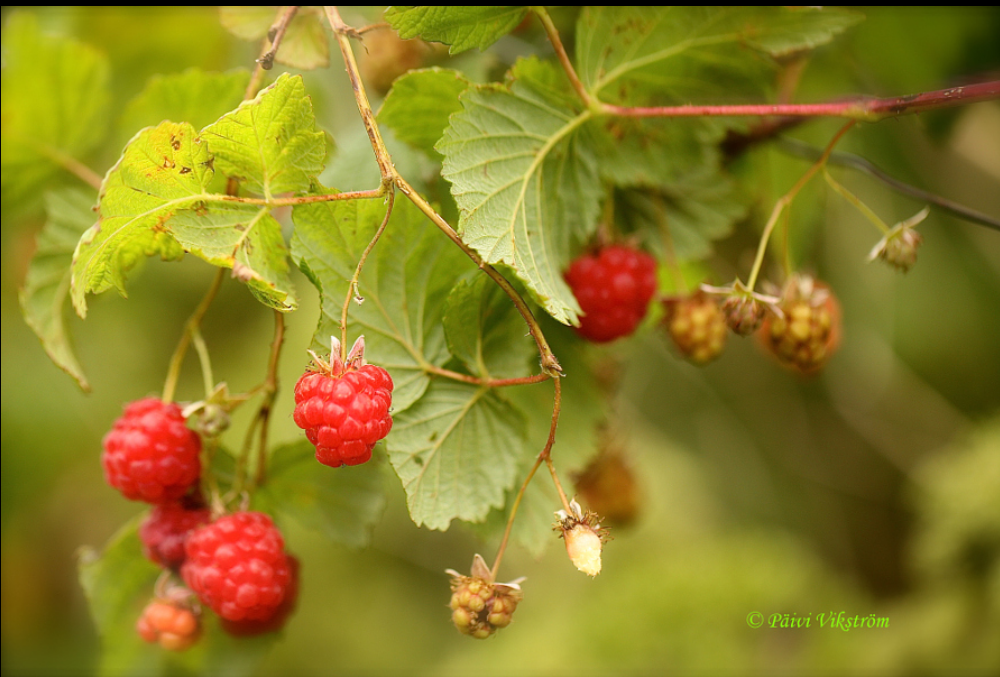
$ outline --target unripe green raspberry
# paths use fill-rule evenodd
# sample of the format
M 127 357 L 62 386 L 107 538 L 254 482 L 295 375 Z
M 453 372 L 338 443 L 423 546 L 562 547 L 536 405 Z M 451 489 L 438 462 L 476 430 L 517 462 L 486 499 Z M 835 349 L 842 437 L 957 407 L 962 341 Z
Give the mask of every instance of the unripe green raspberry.
M 687 297 L 673 297 L 663 300 L 664 308 L 666 312 L 665 326 L 679 351 L 688 359 L 696 364 L 704 365 L 718 357 L 724 348 L 727 334 L 726 318 L 714 299 L 700 290 Z
M 452 610 L 452 622 L 461 633 L 478 639 L 484 639 L 490 636 L 498 629 L 509 625 L 516 607 L 523 597 L 517 581 L 505 584 L 491 582 L 492 574 L 480 556 L 476 555 L 473 564 L 471 576 L 465 576 L 453 570 L 447 571 L 452 577 L 452 594 L 449 606 Z

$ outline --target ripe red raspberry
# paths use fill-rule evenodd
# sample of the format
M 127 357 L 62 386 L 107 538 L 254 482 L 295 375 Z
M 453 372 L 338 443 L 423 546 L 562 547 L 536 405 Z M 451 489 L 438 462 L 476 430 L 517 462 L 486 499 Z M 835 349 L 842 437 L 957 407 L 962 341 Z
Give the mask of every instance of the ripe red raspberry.
M 288 555 L 290 577 L 284 598 L 274 613 L 269 619 L 261 621 L 247 619 L 240 621 L 234 621 L 224 618 L 220 618 L 220 625 L 227 634 L 236 637 L 248 637 L 281 630 L 290 616 L 296 608 L 299 591 L 299 578 L 300 564 L 298 558 Z
M 805 275 L 793 275 L 786 284 L 780 302 L 771 311 L 761 327 L 760 336 L 763 343 L 781 362 L 804 373 L 812 373 L 821 368 L 838 347 L 840 330 L 840 310 L 835 298 L 828 286 Z
M 387 436 L 393 424 L 390 412 L 393 383 L 387 371 L 375 365 L 363 364 L 363 336 L 352 350 L 346 365 L 339 360 L 339 345 L 334 347 L 332 364 L 327 363 L 314 355 L 315 364 L 298 380 L 294 394 L 296 405 L 293 415 L 295 423 L 306 432 L 306 436 L 316 448 L 316 457 L 319 462 L 332 467 L 362 464 L 370 459 L 374 445 Z
M 650 255 L 622 244 L 603 247 L 596 255 L 585 255 L 575 260 L 565 274 L 565 280 L 573 292 L 584 314 L 580 318 L 579 334 L 593 342 L 602 343 L 632 334 L 647 312 L 649 303 L 656 291 L 656 262 Z
M 200 495 L 188 496 L 177 502 L 156 505 L 139 528 L 139 536 L 143 544 L 143 553 L 148 559 L 165 568 L 178 569 L 186 557 L 185 542 L 190 531 L 211 521 L 210 511 L 204 504 Z
M 130 403 L 103 440 L 104 452 L 102 458 L 106 481 L 124 494 L 126 498 L 154 503 L 164 503 L 180 499 L 199 479 L 201 467 L 200 459 L 201 441 L 198 435 L 186 426 L 180 407 L 173 403 L 168 404 L 156 398 L 146 398 Z
M 665 327 L 678 349 L 688 360 L 700 365 L 707 364 L 719 356 L 724 348 L 727 335 L 726 317 L 714 298 L 699 290 L 690 296 L 666 298 L 663 303 L 666 312 Z
M 288 593 L 291 579 L 291 566 L 284 550 L 284 540 L 269 516 L 259 512 L 237 512 L 219 519 L 190 533 L 186 545 L 187 558 L 180 569 L 183 579 L 200 600 L 222 618 L 233 621 L 267 621 L 277 613 Z
M 201 625 L 198 617 L 193 610 L 182 604 L 167 599 L 156 599 L 145 608 L 136 624 L 136 629 L 141 638 L 147 642 L 157 642 L 165 649 L 173 651 L 183 651 L 195 644 L 201 635 Z

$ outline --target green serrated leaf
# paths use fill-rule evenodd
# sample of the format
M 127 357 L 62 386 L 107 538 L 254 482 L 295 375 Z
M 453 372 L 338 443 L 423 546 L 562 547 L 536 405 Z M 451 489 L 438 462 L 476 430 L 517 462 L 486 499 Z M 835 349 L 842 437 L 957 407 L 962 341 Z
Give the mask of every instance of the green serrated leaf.
M 95 217 L 92 207 L 95 200 L 94 194 L 86 191 L 66 189 L 46 194 L 47 223 L 37 237 L 37 248 L 29 266 L 19 298 L 26 321 L 40 339 L 45 350 L 54 363 L 75 379 L 83 390 L 89 392 L 90 388 L 72 348 L 64 319 L 65 304 L 70 288 L 70 267 L 74 250 L 82 234 L 93 224 Z
M 269 198 L 284 192 L 306 191 L 310 188 L 311 180 L 323 170 L 327 148 L 324 132 L 316 130 L 312 105 L 300 76 L 292 76 L 285 73 L 275 83 L 261 91 L 254 100 L 244 103 L 202 131 L 202 136 L 214 155 L 217 168 L 225 175 L 239 179 L 251 190 Z
M 145 257 L 159 255 L 165 260 L 175 260 L 183 256 L 183 249 L 163 224 L 177 211 L 191 206 L 201 197 L 213 174 L 212 163 L 207 147 L 188 123 L 163 122 L 159 126 L 141 131 L 126 147 L 122 157 L 104 179 L 100 197 L 100 221 L 83 235 L 73 256 L 71 289 L 72 303 L 82 318 L 86 315 L 86 292 L 99 293 L 113 287 L 125 296 L 125 278 Z
M 440 42 L 450 45 L 449 53 L 454 54 L 473 48 L 484 50 L 516 27 L 527 16 L 528 8 L 521 6 L 506 7 L 488 6 L 394 6 L 385 11 L 385 18 L 404 40 L 418 36 L 427 41 Z
M 461 280 L 448 295 L 444 313 L 443 324 L 450 352 L 462 361 L 470 371 L 484 379 L 497 378 L 512 378 L 527 375 L 530 357 L 535 353 L 535 347 L 527 334 L 522 320 L 509 299 L 497 285 L 485 275 L 480 275 L 471 281 Z
M 222 73 L 208 73 L 194 67 L 178 74 L 153 76 L 143 91 L 128 103 L 123 114 L 120 126 L 127 130 L 134 130 L 157 124 L 163 120 L 178 120 L 188 122 L 199 129 L 213 122 L 227 112 L 238 106 L 242 99 L 249 80 L 249 72 L 243 69 Z
M 676 258 L 681 261 L 700 260 L 713 254 L 713 242 L 729 235 L 736 222 L 745 216 L 747 207 L 733 180 L 720 172 L 704 171 L 691 175 L 660 191 L 623 190 L 617 193 L 615 202 L 616 222 L 625 229 L 659 233 L 664 226 L 668 228 Z
M 6 19 L 3 35 L 2 113 L 0 117 L 0 186 L 5 210 L 33 198 L 58 169 L 58 160 L 63 157 L 79 158 L 94 148 L 104 137 L 107 127 L 109 101 L 109 68 L 106 58 L 93 48 L 66 38 L 54 38 L 41 34 L 35 15 L 25 12 L 13 12 Z
M 106 675 L 157 674 L 163 671 L 164 652 L 141 641 L 135 630 L 135 623 L 144 606 L 152 597 L 154 584 L 162 570 L 142 556 L 142 546 L 137 532 L 139 521 L 138 517 L 127 523 L 108 543 L 100 554 L 90 548 L 81 548 L 78 567 L 79 578 L 103 645 L 100 673 Z
M 536 60 L 520 62 L 512 72 L 510 88 L 493 85 L 474 87 L 461 96 L 462 112 L 451 115 L 450 124 L 437 148 L 445 157 L 442 175 L 452 183 L 452 192 L 461 211 L 460 227 L 462 238 L 490 264 L 503 263 L 511 267 L 550 314 L 562 323 L 574 322 L 580 309 L 562 277 L 562 269 L 568 264 L 572 246 L 592 231 L 596 224 L 601 187 L 597 173 L 597 160 L 576 132 L 589 118 L 589 113 L 578 113 L 567 103 L 554 103 L 551 92 L 537 90 L 531 85 L 541 67 Z M 533 76 L 519 79 L 521 73 Z
M 453 519 L 476 522 L 484 519 L 491 508 L 502 505 L 505 491 L 513 485 L 517 465 L 524 451 L 524 420 L 520 413 L 493 390 L 452 382 L 434 381 L 416 404 L 394 418 L 393 430 L 387 439 L 390 461 L 403 483 L 411 518 L 418 526 L 446 530 Z
M 474 268 L 461 251 L 439 234 L 407 199 L 397 199 L 387 228 L 367 260 L 358 285 L 363 303 L 352 302 L 349 312 L 348 337 L 351 342 L 358 334 L 365 334 L 367 359 L 388 370 L 394 381 L 393 410 L 400 413 L 423 395 L 429 381 L 423 365 L 443 365 L 449 358 L 441 321 L 445 297 L 458 278 Z M 291 244 L 293 258 L 321 293 L 322 311 L 312 348 L 321 354 L 329 352 L 330 336 L 340 336 L 341 310 L 358 261 L 384 217 L 386 207 L 378 200 L 353 200 L 300 205 L 293 210 L 295 229 Z
M 372 530 L 381 516 L 385 503 L 382 475 L 377 463 L 371 462 L 358 466 L 333 469 L 320 466 L 315 458 L 315 447 L 304 440 L 277 448 L 272 455 L 266 482 L 254 496 L 255 508 L 296 520 L 304 526 L 317 530 L 332 540 L 353 548 L 365 547 L 369 542 Z
M 214 265 L 232 269 L 234 277 L 247 284 L 257 298 L 270 307 L 284 311 L 294 310 L 298 305 L 289 275 L 287 258 L 288 252 L 281 233 L 281 227 L 267 209 L 251 205 L 224 204 L 178 211 L 165 226 L 185 250 Z
M 441 138 L 448 123 L 449 116 L 462 109 L 457 97 L 472 84 L 457 71 L 437 68 L 430 69 L 410 71 L 395 81 L 378 114 L 379 121 L 393 130 L 398 138 L 421 150 L 435 159 L 441 159 L 434 146 Z
M 665 101 L 706 103 L 720 96 L 729 104 L 738 98 L 754 96 L 767 79 L 772 66 L 763 56 L 756 58 L 745 47 L 757 49 L 773 57 L 824 43 L 860 19 L 858 14 L 842 10 L 822 11 L 776 7 L 724 7 L 702 6 L 648 7 L 587 7 L 580 15 L 577 27 L 576 62 L 581 79 L 588 90 L 595 95 L 605 89 L 609 100 L 621 97 L 621 84 L 612 89 L 608 85 L 624 81 L 627 86 L 646 86 L 659 92 Z

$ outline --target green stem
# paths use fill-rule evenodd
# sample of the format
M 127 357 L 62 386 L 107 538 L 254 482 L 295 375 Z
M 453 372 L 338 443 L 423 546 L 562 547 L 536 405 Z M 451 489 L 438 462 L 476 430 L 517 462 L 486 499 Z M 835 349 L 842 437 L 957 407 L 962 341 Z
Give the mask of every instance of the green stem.
M 264 396 L 258 414 L 261 426 L 258 449 L 258 462 L 255 476 L 248 490 L 251 492 L 265 481 L 267 459 L 269 426 L 270 416 L 278 390 L 278 368 L 282 346 L 284 341 L 285 328 L 284 315 L 275 309 L 275 327 L 268 364 L 267 374 L 264 383 Z
M 386 213 L 379 227 L 371 240 L 366 247 L 361 256 L 349 284 L 342 310 L 340 326 L 341 326 L 341 362 L 346 362 L 348 346 L 347 339 L 347 317 L 351 300 L 360 296 L 360 292 L 358 287 L 361 271 L 370 253 L 377 243 L 388 223 L 394 206 L 395 190 L 390 187 L 387 197 L 388 201 Z
M 557 425 L 561 409 L 561 378 L 555 377 L 554 382 L 554 395 L 553 410 L 548 438 L 543 449 L 539 454 L 519 490 L 512 505 L 503 536 L 491 571 L 493 580 L 495 580 L 504 554 L 509 541 L 509 538 L 517 512 L 527 488 L 541 464 L 545 462 L 549 469 L 565 510 L 571 512 L 570 506 L 557 475 L 551 457 L 551 450 L 554 444 Z
M 777 221 L 782 212 L 794 199 L 797 194 L 820 169 L 824 167 L 830 154 L 836 145 L 846 132 L 857 123 L 852 119 L 842 127 L 834 136 L 828 144 L 819 160 L 811 166 L 788 192 L 777 200 L 761 237 L 753 266 L 747 285 L 748 291 L 753 292 L 770 236 Z
M 215 386 L 210 357 L 206 344 L 199 328 L 195 327 L 192 333 L 192 341 L 200 362 L 203 380 L 203 385 L 206 399 L 211 396 Z
M 849 202 L 856 208 L 883 234 L 887 234 L 890 228 L 873 210 L 845 187 L 835 180 L 829 172 L 826 167 L 823 168 L 824 177 L 831 188 Z
M 544 6 L 532 6 L 531 10 L 539 17 L 547 36 L 555 51 L 556 55 L 574 90 L 588 109 L 592 107 L 593 101 L 576 72 L 567 54 L 555 25 Z
M 226 269 L 219 267 L 208 290 L 200 303 L 186 323 L 180 339 L 169 364 L 167 377 L 163 389 L 162 397 L 164 402 L 169 403 L 173 401 L 180 370 L 186 353 L 194 333 L 198 328 L 200 323 L 221 286 Z

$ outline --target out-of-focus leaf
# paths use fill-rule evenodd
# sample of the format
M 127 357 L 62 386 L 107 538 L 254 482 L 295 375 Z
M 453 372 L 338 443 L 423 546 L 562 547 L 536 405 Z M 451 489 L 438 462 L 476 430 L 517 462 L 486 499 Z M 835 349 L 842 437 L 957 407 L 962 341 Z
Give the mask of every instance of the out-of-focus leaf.
M 474 47 L 482 51 L 515 28 L 527 16 L 528 8 L 523 6 L 492 7 L 460 6 L 394 6 L 385 11 L 385 18 L 403 39 L 407 39 L 419 36 L 426 41 L 441 42 L 450 45 L 450 54 L 456 54 Z
M 315 448 L 305 440 L 277 448 L 273 453 L 269 466 L 267 481 L 254 496 L 255 507 L 271 514 L 284 515 L 322 533 L 332 540 L 354 548 L 361 548 L 368 544 L 372 530 L 382 514 L 385 502 L 382 477 L 377 463 L 371 462 L 356 467 L 328 468 L 319 464 L 315 457 Z
M 70 291 L 70 268 L 74 249 L 82 234 L 93 225 L 95 215 L 92 208 L 96 197 L 87 191 L 68 189 L 47 194 L 46 199 L 48 219 L 37 239 L 37 248 L 30 264 L 20 296 L 20 303 L 28 325 L 35 331 L 47 353 L 54 363 L 74 378 L 83 390 L 89 391 L 90 387 L 71 345 L 64 317 L 65 303 Z
M 395 81 L 378 114 L 379 121 L 392 129 L 398 138 L 423 151 L 437 160 L 440 156 L 433 147 L 441 138 L 448 124 L 449 115 L 463 109 L 457 98 L 471 83 L 458 72 L 439 68 L 411 71 Z
M 3 34 L 2 123 L 0 127 L 0 160 L 2 195 L 5 211 L 36 196 L 59 166 L 59 157 L 79 159 L 99 143 L 106 134 L 109 102 L 109 68 L 105 57 L 90 47 L 66 38 L 57 39 L 41 34 L 35 15 L 25 12 L 14 12 L 7 19 Z
M 249 72 L 243 69 L 222 73 L 209 73 L 193 68 L 178 74 L 154 76 L 142 92 L 128 103 L 122 116 L 121 125 L 129 135 L 144 127 L 157 125 L 164 120 L 190 123 L 197 129 L 204 127 L 238 106 L 242 99 L 249 80 Z

